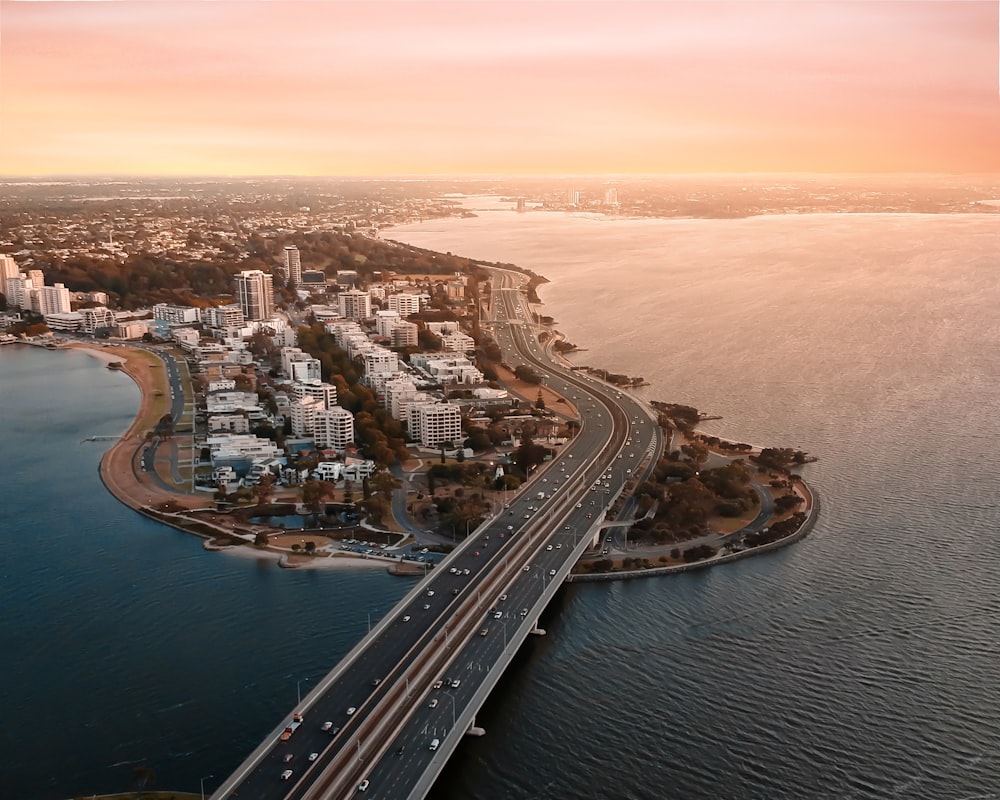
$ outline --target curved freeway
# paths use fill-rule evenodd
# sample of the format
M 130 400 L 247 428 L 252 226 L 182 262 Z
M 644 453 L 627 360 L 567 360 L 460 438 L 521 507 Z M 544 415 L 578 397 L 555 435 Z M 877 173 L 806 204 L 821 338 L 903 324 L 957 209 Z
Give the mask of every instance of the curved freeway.
M 213 794 L 212 798 L 270 798 L 423 797 L 471 724 L 476 713 L 580 554 L 595 541 L 606 509 L 638 471 L 660 453 L 660 432 L 648 411 L 624 392 L 549 362 L 530 326 L 521 273 L 494 269 L 493 294 L 493 332 L 509 363 L 528 363 L 545 374 L 546 383 L 578 405 L 582 428 L 519 496 L 483 524 L 408 593 L 310 693 Z M 303 714 L 303 722 L 286 742 L 279 740 L 293 713 Z

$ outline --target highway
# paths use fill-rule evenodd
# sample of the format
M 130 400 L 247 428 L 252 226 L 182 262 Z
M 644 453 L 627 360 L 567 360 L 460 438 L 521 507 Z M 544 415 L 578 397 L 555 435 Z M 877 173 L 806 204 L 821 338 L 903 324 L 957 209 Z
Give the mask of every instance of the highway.
M 538 343 L 522 289 L 524 275 L 494 268 L 490 325 L 509 365 L 528 364 L 545 375 L 545 383 L 572 401 L 580 411 L 581 430 L 508 506 L 500 509 L 401 600 L 286 718 L 213 794 L 212 798 L 339 798 L 360 795 L 386 798 L 423 798 L 506 666 L 581 553 L 593 542 L 607 507 L 621 492 L 623 487 L 659 455 L 661 433 L 647 410 L 628 395 L 606 384 L 554 365 Z M 287 742 L 279 742 L 280 733 L 296 711 L 304 714 L 304 722 Z

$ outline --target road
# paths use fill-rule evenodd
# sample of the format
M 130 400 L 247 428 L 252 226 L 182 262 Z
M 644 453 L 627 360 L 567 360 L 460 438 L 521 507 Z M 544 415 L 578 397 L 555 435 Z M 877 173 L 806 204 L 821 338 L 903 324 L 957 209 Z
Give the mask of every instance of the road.
M 212 798 L 291 798 L 352 797 L 367 779 L 366 796 L 392 798 L 424 796 L 441 766 L 458 745 L 472 717 L 580 554 L 590 543 L 608 505 L 661 446 L 659 430 L 647 410 L 626 394 L 608 385 L 553 364 L 539 345 L 521 289 L 524 277 L 518 273 L 494 269 L 492 330 L 509 364 L 527 363 L 545 374 L 546 384 L 574 401 L 581 414 L 581 430 L 539 473 L 527 488 L 484 524 L 412 589 L 294 710 L 303 713 L 305 722 L 286 743 L 278 737 L 293 711 L 213 794 Z M 280 778 L 285 770 L 292 770 L 288 781 Z M 336 735 L 323 731 L 327 721 Z

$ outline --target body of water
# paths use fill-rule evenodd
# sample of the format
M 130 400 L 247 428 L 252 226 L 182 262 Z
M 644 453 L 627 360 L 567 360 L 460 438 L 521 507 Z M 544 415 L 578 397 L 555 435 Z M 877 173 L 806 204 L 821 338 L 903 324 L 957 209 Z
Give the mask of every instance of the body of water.
M 724 417 L 711 431 L 755 444 L 801 447 L 821 459 L 802 470 L 823 496 L 823 513 L 811 536 L 791 549 L 699 573 L 625 583 L 568 585 L 542 620 L 548 636 L 531 639 L 478 718 L 487 735 L 466 740 L 433 792 L 434 798 L 676 798 L 680 800 L 922 798 L 941 800 L 1000 797 L 1000 585 L 997 494 L 1000 368 L 1000 218 L 852 215 L 768 217 L 745 220 L 607 220 L 579 215 L 485 211 L 474 219 L 437 221 L 386 232 L 386 237 L 481 259 L 519 263 L 553 280 L 540 291 L 560 330 L 583 349 L 575 360 L 647 378 L 647 398 L 683 402 Z M 368 610 L 383 612 L 410 584 L 375 572 L 285 572 L 250 559 L 203 552 L 198 541 L 133 515 L 104 492 L 96 474 L 102 446 L 79 439 L 124 431 L 138 402 L 129 379 L 80 354 L 7 348 L 0 351 L 0 414 L 6 479 L 0 485 L 0 593 L 7 647 L 0 663 L 0 704 L 7 722 L 0 736 L 0 797 L 47 800 L 125 787 L 135 763 L 150 763 L 164 786 L 197 790 L 200 777 L 230 771 L 295 701 L 296 680 L 321 676 L 366 630 Z
M 507 679 L 481 719 L 489 734 L 468 744 L 448 772 L 436 797 L 505 798 L 935 798 L 1000 797 L 1000 597 L 998 481 L 1000 426 L 1000 217 L 982 216 L 850 215 L 777 216 L 735 220 L 613 220 L 585 215 L 481 210 L 477 218 L 437 221 L 386 231 L 385 237 L 484 260 L 516 263 L 552 280 L 539 291 L 560 331 L 582 348 L 575 361 L 647 378 L 646 398 L 686 403 L 724 418 L 708 429 L 740 441 L 805 449 L 821 459 L 802 471 L 821 493 L 824 509 L 812 536 L 788 550 L 700 573 L 637 582 L 570 586 L 545 622 L 549 637 L 534 642 L 530 660 Z

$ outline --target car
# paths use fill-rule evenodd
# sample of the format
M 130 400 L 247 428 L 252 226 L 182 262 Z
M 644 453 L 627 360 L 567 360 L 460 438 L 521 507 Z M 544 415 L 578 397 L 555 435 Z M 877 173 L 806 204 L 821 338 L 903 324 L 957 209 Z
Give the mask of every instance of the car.
M 312 762 L 314 761 L 318 758 L 319 754 L 318 752 L 311 752 L 308 757 L 308 761 Z
M 437 680 L 433 685 L 433 689 L 441 689 L 443 685 L 443 681 L 441 680 Z
M 433 751 L 438 749 L 440 743 L 440 739 L 435 738 L 430 742 L 429 749 Z
M 351 706 L 353 707 L 349 707 L 346 711 L 347 716 L 351 716 L 357 711 L 356 707 Z
M 608 555 L 610 551 L 609 550 L 608 548 L 605 548 L 601 550 L 602 555 Z
M 527 616 L 528 612 L 528 608 L 522 608 L 521 613 L 520 611 L 520 616 L 523 617 Z
M 480 555 L 480 551 L 474 551 L 473 555 L 475 556 L 473 557 L 479 557 Z
M 556 574 L 556 570 L 554 569 L 550 569 L 549 574 L 550 577 L 554 577 Z
M 429 551 L 427 547 L 423 548 L 420 551 L 421 554 L 428 554 Z
M 613 536 L 609 535 L 605 537 L 605 542 L 610 542 L 612 541 L 612 537 Z
M 373 687 L 377 687 L 382 682 L 382 678 L 377 678 L 373 679 L 372 684 Z
M 429 708 L 436 708 L 438 704 L 438 699 L 436 698 L 432 698 L 428 705 Z
M 455 588 L 450 591 L 453 596 L 457 596 L 460 592 L 459 588 Z
M 514 529 L 512 525 L 508 525 L 507 528 L 508 531 L 513 531 Z
M 553 549 L 553 545 L 550 544 L 546 546 L 546 551 L 552 551 Z
M 435 595 L 435 593 L 433 589 L 428 589 L 426 593 L 426 596 L 430 597 Z
M 370 783 L 369 779 L 364 779 L 358 786 L 357 792 L 365 792 L 369 787 Z
M 531 566 L 526 564 L 523 569 L 524 572 L 529 572 L 531 567 L 529 567 Z
M 556 550 L 558 550 L 562 548 L 562 544 L 561 542 L 556 544 Z
M 568 531 L 572 530 L 572 527 L 569 525 L 565 525 L 564 528 L 564 530 Z
M 429 610 L 431 606 L 430 605 L 425 603 L 423 606 L 423 610 Z
M 524 519 L 530 519 L 531 515 L 529 514 L 525 514 L 524 517 Z
M 292 753 L 286 753 L 282 758 L 282 763 L 287 763 L 291 762 L 294 756 Z
M 466 575 L 470 575 L 470 569 L 468 568 L 466 568 L 462 570 L 462 574 L 468 576 Z
M 333 726 L 332 721 L 326 721 L 321 725 L 321 730 L 325 732 L 330 731 Z
M 582 503 L 577 503 L 575 507 L 577 508 L 581 508 L 582 507 Z
M 410 615 L 406 615 L 402 617 L 402 621 L 405 622 L 406 622 L 410 621 L 411 617 Z
M 499 619 L 503 617 L 503 612 L 499 610 L 498 610 L 494 612 L 493 616 L 495 619 Z
M 458 569 L 454 567 L 449 568 L 449 573 L 453 575 L 458 574 Z
M 292 769 L 285 769 L 281 774 L 281 779 L 287 781 L 292 777 L 293 773 Z
M 484 637 L 488 635 L 488 628 L 484 628 L 480 630 L 479 635 L 480 637 Z
M 453 679 L 450 684 L 451 688 L 459 688 L 461 684 L 461 680 L 459 679 Z
M 506 601 L 507 597 L 507 593 L 500 595 L 499 600 L 502 601 Z
M 592 519 L 593 515 L 592 513 L 588 513 L 586 516 L 587 519 Z

